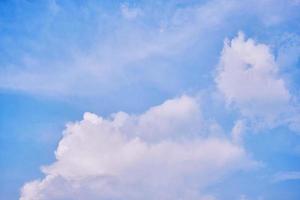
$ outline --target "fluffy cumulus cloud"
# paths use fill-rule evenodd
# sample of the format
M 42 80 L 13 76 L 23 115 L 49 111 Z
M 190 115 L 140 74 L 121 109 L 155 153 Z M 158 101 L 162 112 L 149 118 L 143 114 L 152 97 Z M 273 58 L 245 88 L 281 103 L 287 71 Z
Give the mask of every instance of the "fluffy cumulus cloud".
M 113 114 L 106 119 L 91 113 L 85 113 L 82 121 L 68 124 L 56 151 L 56 161 L 50 165 L 42 168 L 45 175 L 43 179 L 26 183 L 22 189 L 20 200 L 26 200 L 99 199 L 173 199 L 214 199 L 213 195 L 205 195 L 205 188 L 229 173 L 234 171 L 248 168 L 255 163 L 248 157 L 243 147 L 234 143 L 229 138 L 217 136 L 211 136 L 203 131 L 206 125 L 201 116 L 201 110 L 195 98 L 188 96 L 181 97 L 169 100 L 158 106 L 153 107 L 141 115 L 132 115 L 122 112 Z
M 286 112 L 290 110 L 291 95 L 287 88 L 283 79 L 278 75 L 279 68 L 268 46 L 264 44 L 259 44 L 251 39 L 245 39 L 244 34 L 240 32 L 237 37 L 229 41 L 225 41 L 224 47 L 221 55 L 218 72 L 216 79 L 217 87 L 223 94 L 228 105 L 232 105 L 240 110 L 242 115 L 249 118 L 258 118 L 263 119 L 265 124 L 274 122 L 281 116 L 288 113 Z

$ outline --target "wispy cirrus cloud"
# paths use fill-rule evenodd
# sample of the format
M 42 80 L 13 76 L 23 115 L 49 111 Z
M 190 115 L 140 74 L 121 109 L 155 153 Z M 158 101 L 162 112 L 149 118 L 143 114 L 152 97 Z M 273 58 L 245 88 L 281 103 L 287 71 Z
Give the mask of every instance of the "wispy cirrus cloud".
M 274 175 L 273 178 L 273 182 L 279 182 L 293 180 L 300 180 L 300 171 L 286 171 L 284 172 L 280 172 Z
M 89 5 L 80 9 L 76 14 L 81 17 L 76 24 L 84 38 L 70 32 L 74 27 L 67 27 L 66 20 L 70 24 L 73 20 L 72 8 L 62 6 L 52 2 L 50 6 L 50 12 L 46 17 L 45 25 L 40 25 L 42 30 L 38 36 L 41 44 L 33 44 L 37 50 L 51 55 L 57 50 L 62 56 L 56 54 L 54 59 L 24 52 L 23 57 L 18 64 L 10 64 L 1 69 L 0 87 L 29 92 L 35 94 L 44 94 L 68 96 L 68 95 L 91 96 L 97 95 L 102 92 L 112 90 L 121 85 L 128 84 L 128 80 L 134 81 L 136 75 L 141 77 L 137 80 L 146 79 L 155 84 L 158 83 L 146 74 L 131 74 L 128 72 L 137 71 L 141 68 L 147 71 L 158 70 L 161 58 L 175 57 L 196 40 L 198 35 L 206 29 L 212 29 L 223 21 L 234 7 L 235 3 L 209 3 L 189 7 L 177 8 L 159 17 L 160 13 L 153 12 L 155 8 L 144 5 L 146 7 L 129 7 L 129 4 L 122 4 L 118 10 L 105 11 L 101 7 Z M 70 38 L 57 31 L 64 26 L 66 33 Z M 94 13 L 95 17 L 91 18 L 88 13 Z M 167 67 L 172 67 L 170 63 L 166 63 Z M 106 23 L 107 19 L 111 23 Z M 56 11 L 52 10 L 54 6 Z M 152 62 L 148 63 L 150 58 Z
M 105 9 L 105 5 L 98 4 L 94 2 L 82 5 L 76 10 L 76 4 L 66 4 L 54 1 L 50 1 L 48 8 L 44 8 L 39 17 L 24 22 L 24 38 L 19 43 L 20 55 L 8 55 L 14 57 L 14 61 L 2 63 L 0 81 L 0 88 L 27 92 L 33 94 L 37 94 L 57 96 L 97 96 L 109 93 L 132 84 L 150 84 L 157 88 L 164 90 L 172 90 L 169 82 L 162 79 L 156 79 L 157 71 L 162 71 L 172 79 L 174 85 L 181 85 L 180 78 L 183 67 L 176 64 L 173 60 L 178 59 L 179 55 L 185 55 L 187 50 L 200 41 L 211 41 L 223 39 L 222 30 L 237 31 L 229 25 L 228 20 L 235 20 L 242 13 L 246 13 L 251 17 L 278 16 L 277 7 L 267 12 L 258 12 L 257 7 L 262 7 L 271 4 L 267 1 L 260 2 L 259 6 L 250 1 L 241 2 L 233 0 L 229 1 L 216 0 L 204 2 L 198 4 L 194 3 L 181 4 L 177 2 L 169 3 L 157 7 L 153 4 L 142 3 L 138 4 L 119 4 L 111 9 Z M 280 17 L 283 22 L 287 12 L 280 12 Z M 201 47 L 201 42 L 196 46 L 201 51 L 205 51 L 205 47 Z M 7 36 L 5 44 L 10 44 L 11 36 Z M 178 68 L 178 72 L 169 73 L 173 68 Z M 34 35 L 31 33 L 33 29 L 38 30 Z M 254 12 L 246 9 L 253 8 Z

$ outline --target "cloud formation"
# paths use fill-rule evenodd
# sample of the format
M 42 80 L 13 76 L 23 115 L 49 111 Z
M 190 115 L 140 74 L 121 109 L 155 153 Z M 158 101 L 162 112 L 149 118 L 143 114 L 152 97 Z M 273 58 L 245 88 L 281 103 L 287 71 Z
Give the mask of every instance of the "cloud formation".
M 179 56 L 186 64 L 190 61 L 184 59 L 186 50 L 197 45 L 197 51 L 202 52 L 208 51 L 208 46 L 203 45 L 206 41 L 212 44 L 223 39 L 222 32 L 235 29 L 228 21 L 238 17 L 240 13 L 246 13 L 250 16 L 255 15 L 259 20 L 262 14 L 267 18 L 284 18 L 286 14 L 282 11 L 275 16 L 273 9 L 260 11 L 257 7 L 261 8 L 275 3 L 267 1 L 259 2 L 259 7 L 251 1 L 223 0 L 216 0 L 196 3 L 179 4 L 175 2 L 163 3 L 159 6 L 154 3 L 143 2 L 137 5 L 121 4 L 112 9 L 106 9 L 105 5 L 96 1 L 84 4 L 79 9 L 74 9 L 75 5 L 61 3 L 57 1 L 49 1 L 49 6 L 40 11 L 38 17 L 27 19 L 19 24 L 21 33 L 24 37 L 18 46 L 21 55 L 13 55 L 14 46 L 2 45 L 7 47 L 6 51 L 10 54 L 6 57 L 13 57 L 12 61 L 0 63 L 0 88 L 26 92 L 32 94 L 47 95 L 59 97 L 80 96 L 100 96 L 134 83 L 148 84 L 148 80 L 153 87 L 165 90 L 171 90 L 169 84 L 170 80 L 157 79 L 157 71 L 165 74 L 176 80 L 185 73 L 185 69 L 177 65 Z M 14 40 L 10 34 L 4 41 Z M 17 10 L 26 10 L 26 7 L 21 7 Z M 179 71 L 174 70 L 175 66 Z
M 224 95 L 228 103 L 235 103 L 240 107 L 245 114 L 251 113 L 247 106 L 257 106 L 256 112 L 259 112 L 258 107 L 266 107 L 269 103 L 278 105 L 287 104 L 290 98 L 290 94 L 286 88 L 283 80 L 277 75 L 278 68 L 268 46 L 261 44 L 257 44 L 251 39 L 245 39 L 245 36 L 240 32 L 236 38 L 232 39 L 232 41 L 226 41 L 222 53 L 218 77 L 216 78 L 217 86 Z
M 34 45 L 39 47 L 38 52 L 42 52 L 47 55 L 42 58 L 34 53 L 24 52 L 20 57 L 19 63 L 7 63 L 0 71 L 0 88 L 16 90 L 36 94 L 59 96 L 95 96 L 102 95 L 119 87 L 123 87 L 132 82 L 150 80 L 153 86 L 166 87 L 162 80 L 149 76 L 149 74 L 164 70 L 159 63 L 162 58 L 174 58 L 184 51 L 187 46 L 192 45 L 194 41 L 198 39 L 198 35 L 205 29 L 211 29 L 222 22 L 232 9 L 231 3 L 225 6 L 219 2 L 173 9 L 169 14 L 166 10 L 171 10 L 175 5 L 166 5 L 159 8 L 146 4 L 140 8 L 126 4 L 121 4 L 117 11 L 103 9 L 101 4 L 93 3 L 85 5 L 75 13 L 69 12 L 70 7 L 59 6 L 56 1 L 55 7 L 59 8 L 60 12 L 53 12 L 53 2 L 48 10 L 44 12 L 48 14 L 38 19 L 48 19 L 41 22 L 42 27 L 31 27 L 36 23 L 28 24 L 29 28 L 43 30 L 48 34 L 39 34 L 39 43 Z M 173 68 L 173 63 L 168 60 L 164 59 L 164 67 Z M 74 33 L 68 25 L 75 23 L 78 27 L 78 32 Z M 67 31 L 63 35 L 71 36 L 67 38 L 55 35 L 62 29 Z M 57 56 L 53 59 L 46 56 L 60 51 L 63 56 Z M 75 41 L 71 39 L 76 38 L 76 34 L 81 34 Z M 152 72 L 144 74 L 140 68 L 147 72 Z M 63 24 L 55 23 L 62 20 Z
M 245 39 L 244 33 L 240 32 L 237 37 L 230 41 L 226 40 L 224 46 L 221 56 L 217 75 L 215 80 L 219 91 L 223 94 L 228 105 L 238 108 L 243 116 L 252 119 L 259 119 L 263 120 L 264 124 L 271 124 L 290 109 L 291 95 L 287 88 L 283 79 L 279 75 L 278 70 L 279 70 L 273 55 L 272 55 L 268 46 L 264 44 L 258 44 L 252 39 Z
M 169 100 L 158 106 L 153 107 L 141 115 L 132 115 L 122 112 L 113 114 L 106 119 L 91 113 L 85 113 L 83 118 L 80 122 L 69 123 L 55 153 L 56 161 L 50 165 L 42 168 L 46 178 L 26 183 L 22 190 L 20 200 L 31 200 L 35 199 L 42 200 L 79 199 L 133 199 L 166 199 L 213 199 L 213 196 L 205 196 L 204 189 L 228 173 L 248 168 L 255 163 L 249 159 L 243 147 L 235 144 L 229 138 L 212 136 L 201 133 L 204 126 L 200 108 L 195 98 L 188 96 L 181 97 Z
M 143 13 L 142 12 L 139 8 L 128 8 L 130 7 L 126 4 L 122 4 L 120 8 L 122 16 L 127 19 L 129 20 L 133 20 L 134 19 Z
M 286 181 L 295 180 L 299 180 L 300 178 L 300 171 L 283 171 L 285 172 L 280 172 L 274 175 L 273 178 L 273 182 L 279 182 Z
M 17 178 L 29 177 L 28 167 L 33 173 L 42 161 L 34 155 L 36 146 L 46 152 L 48 148 L 42 148 L 48 141 L 41 144 L 29 142 L 18 146 L 20 137 L 32 138 L 31 134 L 24 131 L 24 127 L 35 133 L 43 129 L 42 121 L 54 120 L 50 115 L 62 117 L 51 109 L 56 106 L 69 116 L 87 110 L 105 114 L 125 110 L 105 117 L 86 112 L 81 121 L 68 124 L 57 150 L 55 162 L 42 168 L 44 178 L 27 183 L 22 190 L 22 199 L 129 199 L 213 199 L 212 193 L 223 198 L 232 199 L 227 194 L 242 194 L 236 186 L 245 181 L 254 182 L 239 173 L 224 184 L 213 185 L 226 175 L 245 168 L 252 163 L 248 157 L 243 145 L 266 164 L 265 171 L 287 171 L 295 168 L 297 163 L 286 161 L 285 154 L 295 151 L 297 135 L 290 134 L 290 130 L 300 131 L 299 80 L 299 63 L 300 47 L 298 27 L 300 19 L 299 4 L 294 0 L 274 0 L 255 1 L 251 0 L 171 1 L 64 1 L 48 0 L 47 2 L 7 1 L 0 5 L 1 14 L 0 67 L 0 89 L 4 95 L 3 106 L 9 110 L 13 104 L 12 114 L 25 120 L 17 126 L 15 141 L 11 141 L 10 126 L 15 123 L 14 117 L 3 115 L 4 133 L 5 144 L 17 143 L 5 146 L 4 154 L 13 156 L 4 162 L 5 173 L 1 180 L 6 183 L 0 193 L 8 196 L 17 195 L 9 189 L 20 185 L 11 174 L 10 164 L 21 170 L 22 177 L 15 173 Z M 169 100 L 160 105 L 145 109 L 161 101 L 185 92 L 202 96 L 200 107 L 195 97 L 185 96 Z M 252 39 L 247 39 L 242 33 L 222 44 L 224 37 L 230 37 L 240 29 L 244 30 Z M 36 95 L 45 95 L 45 103 L 39 109 L 35 109 Z M 22 155 L 30 155 L 32 159 L 23 166 L 13 162 L 22 162 L 18 149 Z M 216 78 L 212 73 L 223 47 Z M 44 114 L 36 121 L 31 119 L 29 115 L 38 116 L 44 109 Z M 264 132 L 264 135 L 245 134 L 249 132 Z M 64 101 L 55 103 L 48 95 Z M 146 111 L 138 116 L 128 113 Z M 224 99 L 215 93 L 216 86 Z M 46 134 L 42 133 L 35 136 L 41 139 Z M 251 187 L 259 192 L 259 184 Z M 24 104 L 25 109 L 19 109 L 19 104 Z M 24 152 L 19 149 L 34 147 Z M 227 191 L 231 187 L 236 191 Z M 273 195 L 282 200 L 280 195 Z M 298 177 L 297 173 L 291 176 Z

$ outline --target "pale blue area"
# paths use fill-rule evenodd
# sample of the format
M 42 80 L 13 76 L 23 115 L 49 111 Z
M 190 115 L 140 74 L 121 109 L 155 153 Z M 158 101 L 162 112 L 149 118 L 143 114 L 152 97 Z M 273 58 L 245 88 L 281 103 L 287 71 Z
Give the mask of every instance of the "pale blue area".
M 42 163 L 43 164 L 51 163 L 54 159 L 53 151 L 55 150 L 57 143 L 61 136 L 61 131 L 64 127 L 66 122 L 73 119 L 74 120 L 80 117 L 81 112 L 69 105 L 59 102 L 33 98 L 23 94 L 18 94 L 5 92 L 1 92 L 0 97 L 1 112 L 0 115 L 0 140 L 1 150 L 0 155 L 1 159 L 0 162 L 1 174 L 0 185 L 1 183 L 0 195 L 1 199 L 16 199 L 19 195 L 19 189 L 23 183 L 31 179 L 41 176 L 39 169 Z
M 151 106 L 159 104 L 165 100 L 186 93 L 195 93 L 201 90 L 214 90 L 214 70 L 220 56 L 224 38 L 233 38 L 240 29 L 249 37 L 254 38 L 257 42 L 269 44 L 275 56 L 278 56 L 283 46 L 287 48 L 287 60 L 282 61 L 280 72 L 288 82 L 288 87 L 297 98 L 299 94 L 300 42 L 294 42 L 295 37 L 300 37 L 300 6 L 284 0 L 278 0 L 259 11 L 254 6 L 256 1 L 245 1 L 245 7 L 230 14 L 224 23 L 196 34 L 196 38 L 175 56 L 155 54 L 137 62 L 129 63 L 130 67 L 121 74 L 112 73 L 111 80 L 95 89 L 95 95 L 81 95 L 70 92 L 57 96 L 45 93 L 22 91 L 16 89 L 1 87 L 0 100 L 0 199 L 11 200 L 18 198 L 20 188 L 25 182 L 41 177 L 40 166 L 50 163 L 55 159 L 53 153 L 60 138 L 66 122 L 80 120 L 83 112 L 90 111 L 105 116 L 121 110 L 130 113 L 141 113 Z M 117 35 L 116 44 L 121 43 L 122 35 L 118 30 L 122 30 L 126 34 L 137 27 L 155 35 L 161 21 L 167 21 L 178 8 L 187 8 L 207 3 L 208 1 L 121 1 L 57 1 L 60 10 L 50 6 L 50 1 L 17 0 L 13 1 L 1 0 L 0 5 L 0 72 L 12 70 L 27 70 L 28 66 L 24 65 L 24 56 L 40 61 L 35 70 L 50 73 L 60 64 L 67 65 L 72 64 L 74 51 L 89 54 L 94 48 L 113 34 Z M 291 132 L 287 127 L 279 127 L 262 133 L 247 135 L 245 146 L 255 159 L 263 162 L 265 166 L 253 172 L 240 173 L 209 189 L 221 199 L 228 200 L 238 199 L 240 194 L 244 194 L 251 199 L 262 197 L 267 200 L 300 200 L 300 180 L 294 180 L 277 183 L 270 182 L 270 177 L 279 171 L 300 171 L 300 133 Z M 211 105 L 209 97 L 204 112 L 205 118 L 217 120 L 228 133 L 236 120 L 237 113 L 229 111 L 220 105 Z M 145 15 L 133 22 L 121 19 L 120 6 L 123 2 L 127 5 L 144 9 Z M 285 17 L 283 22 L 264 24 L 263 16 L 276 16 Z M 88 86 L 95 85 L 82 77 L 79 81 Z M 287 34 L 289 43 L 283 40 L 284 46 L 278 40 Z

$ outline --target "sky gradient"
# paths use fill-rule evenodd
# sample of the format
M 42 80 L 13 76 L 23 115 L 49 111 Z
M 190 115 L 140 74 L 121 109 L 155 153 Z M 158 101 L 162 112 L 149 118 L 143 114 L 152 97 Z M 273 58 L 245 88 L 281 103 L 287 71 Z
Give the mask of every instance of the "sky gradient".
M 2 0 L 0 6 L 0 199 L 11 200 L 159 200 L 300 200 L 300 0 L 228 0 L 116 1 L 50 0 L 44 1 L 22 0 Z

